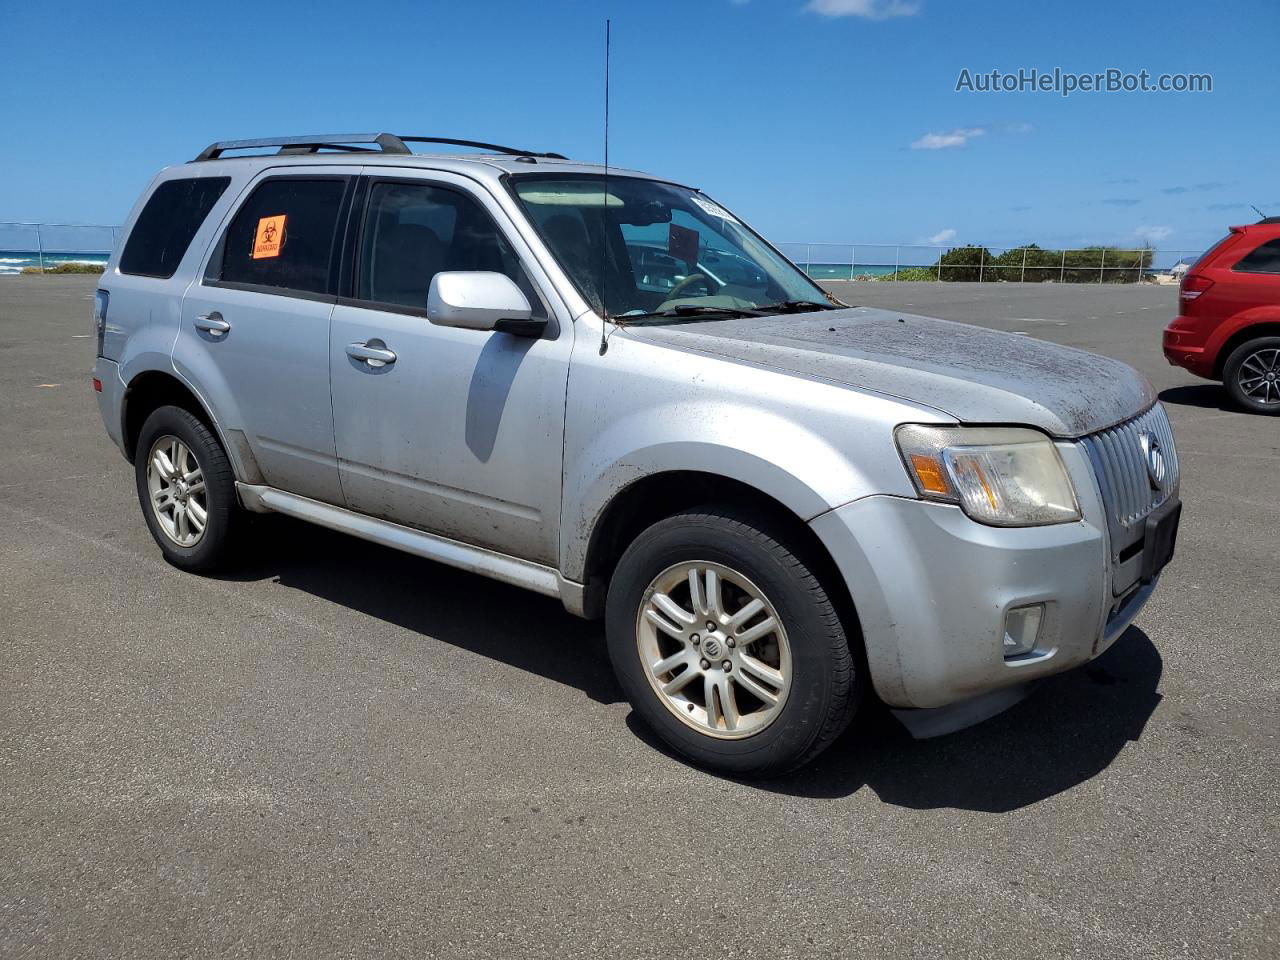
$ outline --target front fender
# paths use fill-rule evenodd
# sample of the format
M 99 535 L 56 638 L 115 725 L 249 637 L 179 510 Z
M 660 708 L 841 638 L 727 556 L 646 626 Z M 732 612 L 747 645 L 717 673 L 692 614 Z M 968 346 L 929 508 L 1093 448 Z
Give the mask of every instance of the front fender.
M 742 482 L 782 504 L 801 520 L 808 520 L 838 505 L 879 490 L 886 482 L 856 463 L 824 436 L 768 409 L 738 407 L 727 415 L 721 405 L 695 402 L 675 402 L 617 418 L 591 437 L 591 442 L 565 464 L 566 483 L 561 530 L 561 570 L 569 580 L 582 581 L 592 532 L 612 501 L 635 482 L 655 474 L 686 471 L 726 477 Z M 895 454 L 892 465 L 902 473 Z M 673 433 L 681 434 L 681 439 L 669 439 Z

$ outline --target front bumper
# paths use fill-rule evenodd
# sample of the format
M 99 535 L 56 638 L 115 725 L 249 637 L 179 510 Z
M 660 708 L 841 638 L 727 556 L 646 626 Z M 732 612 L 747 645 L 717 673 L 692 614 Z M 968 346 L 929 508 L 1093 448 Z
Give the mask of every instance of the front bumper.
M 1070 669 L 1097 657 L 1123 633 L 1150 596 L 1155 584 L 1125 590 L 1123 600 L 1114 594 L 1107 524 L 1099 490 L 1085 454 L 1073 443 L 1059 447 L 1080 499 L 1083 519 L 1074 523 L 1022 528 L 998 528 L 975 523 L 956 506 L 889 496 L 867 497 L 821 515 L 810 522 L 841 570 L 857 609 L 873 684 L 880 698 L 892 707 L 937 708 Z M 1044 615 L 1034 652 L 1006 660 L 1003 645 L 1005 617 L 1011 608 L 1044 603 Z

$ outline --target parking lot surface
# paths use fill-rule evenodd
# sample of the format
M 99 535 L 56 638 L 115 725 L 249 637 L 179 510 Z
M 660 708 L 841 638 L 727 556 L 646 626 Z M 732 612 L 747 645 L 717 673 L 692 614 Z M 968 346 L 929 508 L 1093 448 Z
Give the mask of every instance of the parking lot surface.
M 1015 708 L 972 729 L 930 741 L 912 741 L 891 717 L 876 711 L 813 766 L 785 780 L 744 784 L 696 771 L 663 752 L 632 716 L 611 676 L 599 625 L 571 618 L 555 601 L 282 518 L 265 518 L 244 569 L 219 579 L 186 575 L 163 563 L 138 511 L 131 470 L 104 435 L 89 384 L 92 277 L 0 279 L 0 957 L 948 957 L 1280 957 L 1280 628 L 1280 421 L 1226 410 L 1220 389 L 1164 364 L 1158 334 L 1176 308 L 1176 288 L 867 283 L 830 285 L 844 300 L 987 325 L 1099 351 L 1136 365 L 1163 392 L 1179 442 L 1185 509 L 1178 554 L 1134 628 L 1092 666 L 1049 680 Z

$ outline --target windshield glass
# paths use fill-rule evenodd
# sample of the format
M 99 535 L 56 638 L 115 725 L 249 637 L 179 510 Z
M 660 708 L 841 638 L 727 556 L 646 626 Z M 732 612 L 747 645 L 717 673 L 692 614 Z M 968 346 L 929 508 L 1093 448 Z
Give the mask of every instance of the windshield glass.
M 702 194 L 680 186 L 633 177 L 609 176 L 607 196 L 602 175 L 523 175 L 512 179 L 515 193 L 552 253 L 596 312 L 613 319 L 673 318 L 692 319 L 747 314 L 762 308 L 780 307 L 821 309 L 832 305 L 822 290 L 734 216 Z

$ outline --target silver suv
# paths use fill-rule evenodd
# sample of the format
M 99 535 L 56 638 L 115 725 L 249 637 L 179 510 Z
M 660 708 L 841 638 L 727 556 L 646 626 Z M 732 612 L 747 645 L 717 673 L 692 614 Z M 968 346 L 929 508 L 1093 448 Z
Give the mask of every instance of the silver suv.
M 130 214 L 125 241 L 109 263 L 96 302 L 98 400 L 108 433 L 134 466 L 143 515 L 167 560 L 187 570 L 207 570 L 230 559 L 248 512 L 275 511 L 559 598 L 572 614 L 605 620 L 608 652 L 631 705 L 669 745 L 699 764 L 738 775 L 772 775 L 803 764 L 828 746 L 872 696 L 895 708 L 935 708 L 1000 695 L 1099 656 L 1135 618 L 1172 553 L 1180 509 L 1177 460 L 1168 422 L 1148 383 L 1126 364 L 1032 339 L 835 301 L 743 222 L 700 191 L 657 178 L 494 145 L 426 138 L 346 134 L 215 143 L 190 163 L 161 171 Z M 411 153 L 408 143 L 456 144 L 485 152 L 449 156 Z

